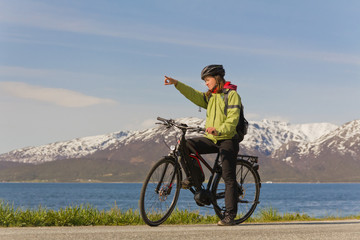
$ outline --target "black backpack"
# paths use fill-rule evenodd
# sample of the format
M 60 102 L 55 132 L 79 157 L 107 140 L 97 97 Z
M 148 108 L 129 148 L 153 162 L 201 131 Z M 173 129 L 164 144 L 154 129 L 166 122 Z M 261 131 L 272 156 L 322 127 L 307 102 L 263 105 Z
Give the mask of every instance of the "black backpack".
M 242 141 L 244 137 L 247 133 L 248 127 L 248 121 L 245 119 L 244 114 L 244 107 L 241 103 L 240 110 L 240 112 L 239 121 L 236 127 L 237 137 L 240 143 Z M 225 104 L 224 113 L 226 117 L 227 115 L 227 109 L 229 108 L 228 101 L 228 95 L 231 90 L 230 89 L 226 89 L 224 93 L 224 100 Z

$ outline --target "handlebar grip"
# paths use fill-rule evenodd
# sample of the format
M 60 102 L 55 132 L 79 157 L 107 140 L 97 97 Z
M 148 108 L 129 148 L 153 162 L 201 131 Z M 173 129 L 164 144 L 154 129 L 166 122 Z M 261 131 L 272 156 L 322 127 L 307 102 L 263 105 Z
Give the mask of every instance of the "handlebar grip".
M 165 122 L 169 120 L 159 117 L 157 117 L 157 120 Z

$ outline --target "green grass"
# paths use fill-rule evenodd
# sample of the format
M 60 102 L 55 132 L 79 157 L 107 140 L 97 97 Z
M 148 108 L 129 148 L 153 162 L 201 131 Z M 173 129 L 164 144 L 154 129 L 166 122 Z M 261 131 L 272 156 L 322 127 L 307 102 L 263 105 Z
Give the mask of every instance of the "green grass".
M 132 209 L 124 211 L 118 208 L 115 203 L 114 207 L 109 210 L 99 210 L 89 205 L 71 206 L 64 208 L 66 209 L 52 210 L 40 206 L 36 209 L 28 209 L 24 210 L 19 208 L 14 208 L 13 206 L 0 200 L 0 227 L 9 227 L 52 226 L 85 226 L 106 225 L 110 226 L 133 225 L 143 225 L 143 222 L 138 211 Z M 251 223 L 262 222 L 297 221 L 327 220 L 342 219 L 360 219 L 360 215 L 341 218 L 342 217 L 330 216 L 320 219 L 312 218 L 306 214 L 294 213 L 289 213 L 281 214 L 275 209 L 271 207 L 262 208 L 247 221 Z M 180 210 L 176 209 L 164 224 L 214 224 L 219 220 L 217 216 L 211 215 L 200 215 L 197 211 Z

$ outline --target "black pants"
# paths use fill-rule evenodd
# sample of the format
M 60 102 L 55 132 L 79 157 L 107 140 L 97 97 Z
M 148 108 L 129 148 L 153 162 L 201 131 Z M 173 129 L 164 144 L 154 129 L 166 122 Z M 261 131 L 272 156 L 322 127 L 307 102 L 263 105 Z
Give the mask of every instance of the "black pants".
M 236 178 L 236 163 L 237 155 L 239 151 L 239 141 L 235 139 L 223 140 L 218 141 L 216 144 L 208 138 L 203 137 L 188 139 L 187 144 L 189 149 L 189 145 L 195 149 L 199 154 L 214 153 L 220 153 L 220 159 L 222 162 L 222 176 L 224 180 L 225 184 L 225 200 L 226 214 L 236 215 L 237 211 L 237 204 L 238 200 L 237 196 L 238 192 Z

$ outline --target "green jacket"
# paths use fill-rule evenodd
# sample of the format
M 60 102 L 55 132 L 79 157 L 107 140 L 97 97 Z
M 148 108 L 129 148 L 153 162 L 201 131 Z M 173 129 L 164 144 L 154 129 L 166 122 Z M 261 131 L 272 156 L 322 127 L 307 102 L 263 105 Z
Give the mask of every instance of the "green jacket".
M 224 93 L 213 93 L 210 97 L 206 97 L 205 93 L 198 91 L 178 81 L 175 87 L 187 98 L 195 104 L 207 110 L 206 115 L 206 121 L 205 128 L 211 127 L 215 127 L 219 134 L 216 136 L 206 133 L 206 137 L 213 141 L 215 144 L 219 140 L 232 139 L 236 134 L 236 127 L 238 123 L 240 114 L 241 99 L 236 91 L 230 91 L 228 94 L 228 105 L 227 114 L 226 116 L 224 110 L 225 106 L 224 97 Z M 231 89 L 236 89 L 236 85 L 230 85 L 235 87 Z

